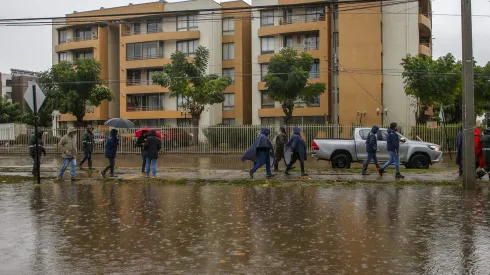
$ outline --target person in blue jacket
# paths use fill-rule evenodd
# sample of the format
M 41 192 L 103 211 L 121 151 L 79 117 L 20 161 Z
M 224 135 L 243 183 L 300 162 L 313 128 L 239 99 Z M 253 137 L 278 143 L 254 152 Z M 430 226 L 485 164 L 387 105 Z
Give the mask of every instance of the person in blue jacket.
M 106 142 L 105 149 L 105 156 L 108 160 L 109 161 L 109 165 L 102 171 L 100 173 L 104 178 L 106 177 L 106 173 L 110 168 L 110 177 L 116 177 L 114 173 L 115 161 L 117 150 L 119 143 L 118 132 L 116 129 L 112 129 L 108 138 Z
M 291 159 L 286 168 L 285 174 L 290 176 L 289 172 L 292 168 L 292 166 L 298 159 L 300 162 L 301 172 L 303 177 L 309 175 L 305 171 L 304 161 L 307 160 L 307 153 L 306 144 L 304 140 L 300 135 L 302 130 L 300 127 L 295 126 L 293 129 L 293 134 L 289 142 L 285 146 L 285 154 L 291 154 Z
M 377 147 L 377 134 L 379 130 L 378 126 L 374 125 L 366 138 L 366 145 L 367 159 L 363 166 L 362 171 L 362 175 L 369 175 L 367 172 L 367 168 L 371 161 L 373 159 L 378 172 L 378 174 L 382 175 L 381 173 L 381 169 L 378 161 L 376 153 L 379 151 Z
M 242 161 L 249 160 L 254 161 L 254 165 L 249 172 L 251 179 L 258 168 L 262 167 L 265 163 L 267 177 L 269 178 L 274 176 L 271 172 L 271 165 L 274 159 L 274 152 L 272 144 L 270 140 L 269 141 L 270 129 L 268 128 L 263 128 L 259 136 L 252 145 L 245 153 L 242 158 Z
M 393 164 L 395 164 L 396 173 L 395 178 L 404 178 L 404 177 L 400 172 L 400 166 L 399 149 L 400 143 L 399 136 L 397 132 L 397 123 L 394 122 L 390 124 L 390 127 L 387 131 L 388 135 L 387 136 L 387 148 L 389 155 L 390 158 L 388 162 L 384 164 L 384 165 L 381 169 L 381 174 L 385 173 L 385 169 L 389 166 Z

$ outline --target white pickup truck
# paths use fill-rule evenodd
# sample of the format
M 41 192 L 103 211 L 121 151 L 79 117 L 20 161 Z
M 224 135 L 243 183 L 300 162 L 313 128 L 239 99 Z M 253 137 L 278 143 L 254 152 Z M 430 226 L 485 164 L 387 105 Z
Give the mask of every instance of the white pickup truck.
M 321 160 L 327 160 L 331 162 L 333 168 L 350 168 L 351 162 L 363 162 L 367 159 L 366 144 L 366 137 L 372 128 L 355 128 L 352 139 L 329 139 L 325 138 L 312 140 L 312 156 Z M 435 144 L 410 140 L 399 134 L 400 138 L 400 163 L 405 165 L 408 168 L 427 169 L 431 164 L 441 162 L 443 154 L 440 150 L 440 146 Z M 387 144 L 386 140 L 387 134 L 387 129 L 380 128 L 377 135 L 378 139 L 377 143 L 379 151 L 377 155 L 379 161 L 382 162 L 389 160 L 389 155 L 387 149 Z

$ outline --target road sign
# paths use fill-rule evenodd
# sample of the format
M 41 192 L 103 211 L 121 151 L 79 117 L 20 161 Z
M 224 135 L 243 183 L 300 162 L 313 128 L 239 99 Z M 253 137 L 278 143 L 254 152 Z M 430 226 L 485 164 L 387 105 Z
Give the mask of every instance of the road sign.
M 24 95 L 24 98 L 27 103 L 33 112 L 39 111 L 40 108 L 45 100 L 45 96 L 44 94 L 38 85 L 35 81 L 28 81 L 28 87 Z M 34 110 L 33 93 L 33 86 L 36 86 L 36 103 L 37 110 Z

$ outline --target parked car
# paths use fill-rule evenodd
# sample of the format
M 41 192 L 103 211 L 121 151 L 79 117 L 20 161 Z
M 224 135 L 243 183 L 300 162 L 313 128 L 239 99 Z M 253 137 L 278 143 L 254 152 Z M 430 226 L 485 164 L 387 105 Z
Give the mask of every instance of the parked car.
M 165 129 L 161 132 L 163 144 L 169 146 L 173 147 L 182 146 L 187 146 L 191 145 L 192 141 L 192 135 L 185 131 L 186 130 L 175 128 L 168 128 L 170 129 Z
M 321 160 L 327 160 L 331 162 L 333 168 L 350 168 L 351 162 L 364 162 L 367 158 L 366 145 L 365 147 L 366 137 L 372 128 L 355 128 L 352 139 L 329 139 L 325 138 L 312 140 L 312 156 Z M 400 140 L 400 163 L 403 164 L 408 168 L 427 169 L 432 164 L 441 162 L 443 158 L 443 154 L 440 150 L 440 146 L 435 144 L 410 140 L 398 133 Z M 389 159 L 386 140 L 387 134 L 387 129 L 381 128 L 377 134 L 378 140 L 378 149 L 380 150 L 377 154 L 378 160 L 382 162 Z

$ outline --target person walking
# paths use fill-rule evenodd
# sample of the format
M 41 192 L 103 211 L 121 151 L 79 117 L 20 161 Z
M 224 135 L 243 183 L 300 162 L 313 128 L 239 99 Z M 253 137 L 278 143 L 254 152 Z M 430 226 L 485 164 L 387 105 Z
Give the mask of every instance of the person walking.
M 32 159 L 33 164 L 32 173 L 35 177 L 37 174 L 37 169 L 38 165 L 37 161 L 38 159 L 36 156 L 36 148 L 39 155 L 39 161 L 41 157 L 41 154 L 45 154 L 43 155 L 46 156 L 46 153 L 42 137 L 44 132 L 42 131 L 44 130 L 39 130 L 37 138 L 35 134 L 35 133 L 31 135 L 28 142 L 29 150 L 29 154 Z M 37 140 L 37 149 L 36 146 L 36 138 Z
M 385 174 L 385 169 L 389 166 L 393 164 L 395 164 L 396 173 L 395 178 L 400 179 L 404 178 L 404 177 L 400 172 L 399 144 L 400 142 L 399 137 L 397 131 L 397 123 L 393 122 L 390 124 L 390 128 L 387 131 L 388 135 L 387 136 L 387 149 L 390 157 L 388 162 L 384 164 L 382 168 L 381 169 L 381 176 L 384 172 Z
M 112 129 L 108 138 L 106 142 L 105 149 L 105 156 L 108 160 L 109 163 L 107 167 L 100 172 L 101 176 L 106 179 L 106 173 L 110 168 L 110 177 L 112 178 L 116 177 L 114 173 L 115 164 L 115 160 L 119 143 L 118 131 L 116 129 Z
M 259 136 L 252 145 L 245 153 L 242 158 L 242 161 L 249 160 L 254 161 L 254 166 L 250 169 L 249 174 L 251 179 L 258 168 L 262 167 L 265 163 L 266 167 L 266 174 L 268 179 L 274 176 L 271 172 L 270 168 L 271 164 L 271 158 L 274 159 L 274 152 L 272 144 L 270 140 L 269 141 L 270 129 L 268 128 L 263 128 Z
M 482 135 L 480 129 L 476 127 L 474 129 L 474 138 L 475 156 L 475 160 L 476 168 L 484 168 L 485 166 L 485 162 L 484 162 L 482 146 L 481 139 Z
M 379 175 L 383 175 L 381 173 L 381 168 L 378 161 L 377 156 L 377 152 L 379 151 L 377 147 L 377 134 L 379 130 L 378 126 L 374 125 L 366 138 L 366 145 L 367 159 L 363 166 L 362 171 L 362 175 L 369 175 L 367 172 L 368 165 L 370 164 L 371 160 L 373 160 L 377 169 Z
M 456 164 L 458 165 L 459 169 L 459 176 L 462 176 L 463 174 L 463 161 L 462 159 L 463 155 L 462 151 L 463 147 L 463 138 L 462 125 L 457 136 L 457 149 Z
M 148 136 L 148 131 L 146 130 L 142 130 L 141 135 L 137 138 L 136 145 L 136 146 L 141 148 L 142 164 L 142 174 L 145 174 L 146 162 L 146 158 L 144 146 L 147 138 Z
M 293 129 L 293 134 L 290 141 L 285 145 L 286 151 L 291 153 L 291 161 L 287 164 L 285 174 L 290 176 L 289 172 L 292 168 L 292 165 L 298 160 L 300 161 L 301 175 L 304 176 L 309 176 L 305 171 L 305 167 L 304 163 L 307 159 L 307 153 L 306 144 L 304 140 L 300 135 L 302 130 L 300 127 L 295 126 Z
M 92 158 L 91 158 L 93 150 L 94 142 L 94 136 L 93 132 L 94 128 L 92 125 L 89 125 L 86 130 L 82 137 L 82 147 L 84 152 L 84 156 L 80 163 L 79 164 L 80 169 L 81 169 L 86 160 L 88 163 L 88 167 L 90 170 L 94 170 L 93 166 L 92 165 Z
M 274 165 L 274 171 L 276 172 L 280 171 L 278 169 L 278 165 L 281 160 L 284 159 L 284 147 L 287 142 L 288 138 L 286 133 L 286 129 L 283 125 L 282 127 L 281 125 L 279 133 L 276 135 L 275 140 L 275 157 L 273 167 Z
M 483 161 L 483 165 L 484 165 L 477 173 L 477 178 L 481 179 L 486 174 L 490 172 L 490 128 L 486 128 L 484 134 L 481 138 L 481 145 Z M 490 178 L 490 173 L 489 175 L 489 180 Z
M 152 177 L 156 179 L 156 169 L 159 151 L 161 150 L 161 140 L 156 136 L 156 132 L 155 130 L 151 130 L 148 136 L 144 145 L 144 149 L 146 157 L 146 176 L 148 179 L 150 172 L 150 165 L 151 167 Z
M 58 145 L 62 151 L 63 163 L 61 168 L 59 172 L 58 179 L 62 180 L 64 173 L 69 163 L 71 165 L 71 180 L 74 181 L 76 180 L 75 175 L 76 177 L 76 157 L 77 153 L 76 134 L 77 130 L 73 127 L 69 127 L 67 134 L 62 137 Z

